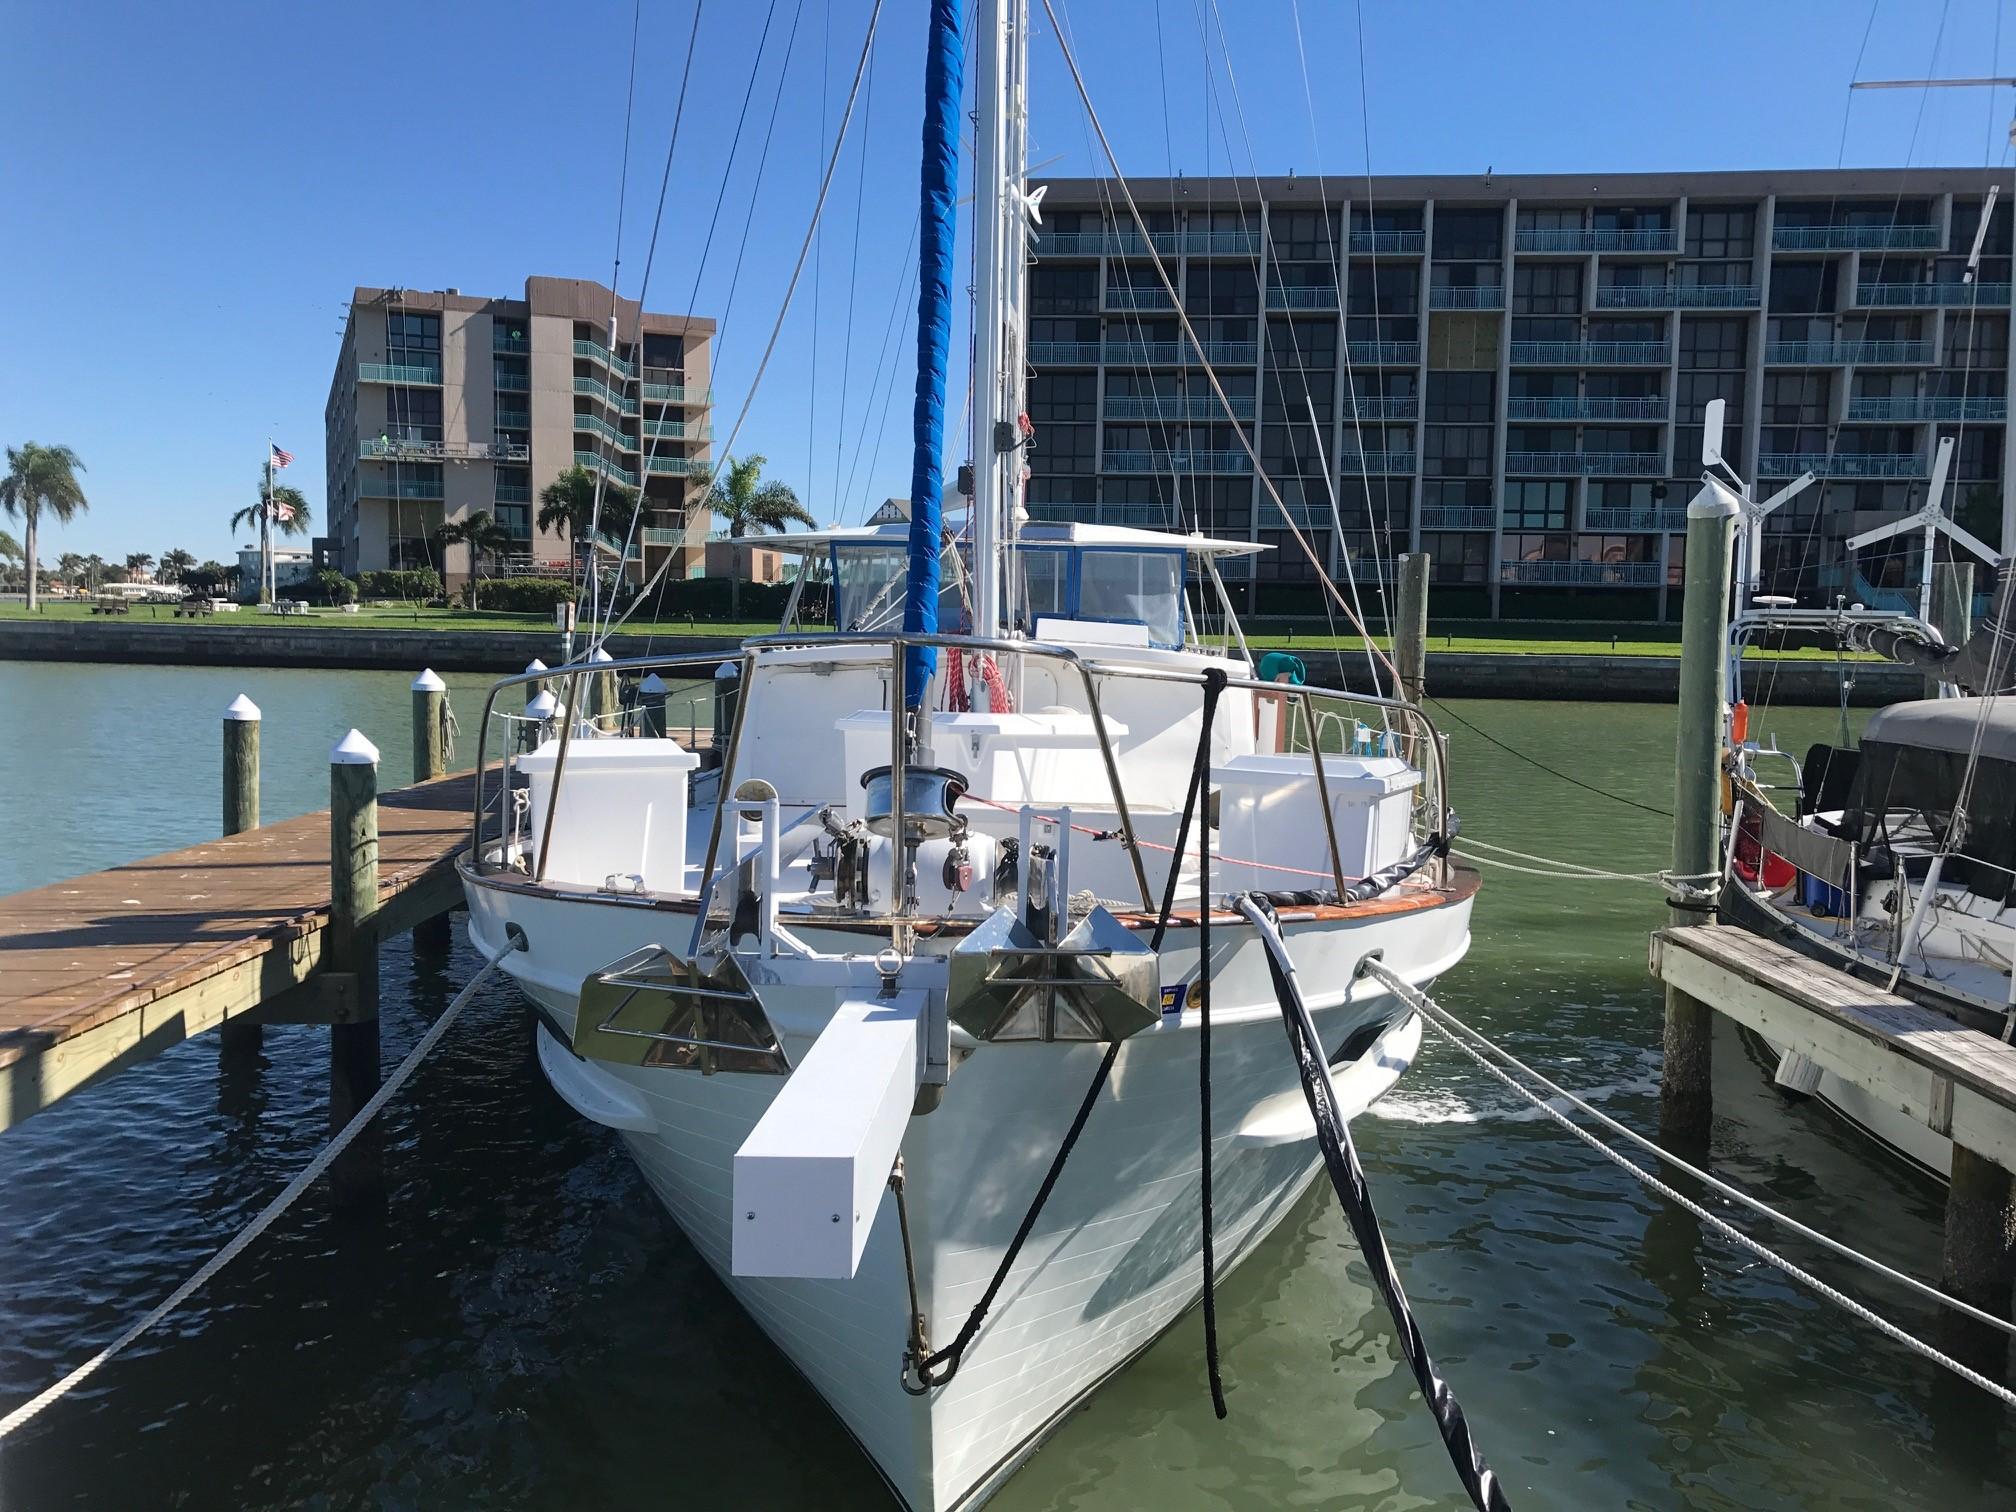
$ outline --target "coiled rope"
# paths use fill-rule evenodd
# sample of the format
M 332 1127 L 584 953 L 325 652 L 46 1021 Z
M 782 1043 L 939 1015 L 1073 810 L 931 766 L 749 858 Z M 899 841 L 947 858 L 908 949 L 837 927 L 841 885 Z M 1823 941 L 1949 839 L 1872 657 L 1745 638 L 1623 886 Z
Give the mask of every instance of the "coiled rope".
M 511 952 L 523 947 L 516 937 L 471 979 L 380 1087 L 321 1152 L 232 1239 L 169 1296 L 108 1345 L 44 1391 L 0 1419 L 0 1439 L 6 1438 L 70 1393 L 171 1314 L 240 1255 L 307 1192 L 391 1099 L 438 1043 L 479 988 Z
M 2015 1408 L 2016 1393 L 1918 1338 L 1802 1268 L 1644 1169 L 1579 1125 L 1469 1042 L 1472 1038 L 1582 1112 L 1651 1151 L 1674 1166 L 1737 1201 L 1877 1273 L 2004 1332 L 2016 1332 L 2015 1326 L 1828 1238 L 1673 1155 L 1554 1084 L 1460 1021 L 1377 959 L 1366 958 L 1358 971 L 1381 982 L 1421 1015 L 1427 1026 L 1563 1129 L 1649 1188 L 1682 1208 L 1742 1248 L 1897 1343 Z

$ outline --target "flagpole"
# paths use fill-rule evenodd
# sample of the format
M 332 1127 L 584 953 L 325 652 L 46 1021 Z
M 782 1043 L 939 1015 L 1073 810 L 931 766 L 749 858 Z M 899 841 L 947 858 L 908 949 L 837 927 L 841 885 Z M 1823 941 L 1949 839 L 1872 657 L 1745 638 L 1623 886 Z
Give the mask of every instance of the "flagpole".
M 273 444 L 269 435 L 269 448 L 266 463 L 266 486 L 262 509 L 261 572 L 259 595 L 261 603 L 272 603 L 277 595 L 274 582 L 272 541 L 273 479 Z

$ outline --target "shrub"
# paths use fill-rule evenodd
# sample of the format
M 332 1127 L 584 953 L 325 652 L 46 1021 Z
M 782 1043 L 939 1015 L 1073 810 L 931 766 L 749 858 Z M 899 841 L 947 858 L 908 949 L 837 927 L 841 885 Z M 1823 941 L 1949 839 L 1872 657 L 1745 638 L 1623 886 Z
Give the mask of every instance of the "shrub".
M 431 568 L 390 571 L 367 571 L 360 574 L 358 584 L 362 596 L 369 599 L 430 600 L 440 598 L 444 590 L 439 575 Z
M 721 576 L 663 582 L 637 611 L 637 618 L 670 621 L 686 619 L 728 621 L 731 617 L 730 582 Z M 740 619 L 747 621 L 778 620 L 790 598 L 792 583 L 758 584 L 744 580 L 739 595 Z M 815 624 L 828 614 L 829 586 L 823 583 L 809 583 L 800 602 L 800 619 Z
M 573 584 L 564 579 L 522 577 L 518 578 L 486 578 L 481 585 L 480 602 L 485 610 L 550 614 L 556 605 L 573 600 L 576 591 Z
M 322 605 L 340 605 L 353 602 L 358 598 L 358 585 L 340 572 L 326 568 L 317 571 L 305 582 L 299 585 L 299 594 L 309 602 Z

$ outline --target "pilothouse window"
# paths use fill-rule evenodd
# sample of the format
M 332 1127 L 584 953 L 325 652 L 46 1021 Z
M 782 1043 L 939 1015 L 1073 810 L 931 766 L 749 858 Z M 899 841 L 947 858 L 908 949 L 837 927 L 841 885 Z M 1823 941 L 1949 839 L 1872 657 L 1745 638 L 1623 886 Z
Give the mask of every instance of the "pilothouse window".
M 1088 549 L 1081 552 L 1076 618 L 1145 624 L 1152 644 L 1172 647 L 1181 645 L 1182 552 L 1172 551 L 1138 551 L 1119 549 Z

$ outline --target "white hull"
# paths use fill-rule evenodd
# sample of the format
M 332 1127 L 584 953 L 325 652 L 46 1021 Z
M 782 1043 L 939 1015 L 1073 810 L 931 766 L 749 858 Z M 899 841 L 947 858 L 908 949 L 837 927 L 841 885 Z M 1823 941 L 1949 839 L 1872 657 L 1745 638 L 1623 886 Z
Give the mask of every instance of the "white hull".
M 1128 1039 L 1065 1171 L 955 1379 L 926 1397 L 909 1397 L 898 1384 L 910 1310 L 894 1198 L 885 1194 L 857 1274 L 847 1281 L 740 1278 L 730 1264 L 732 1157 L 784 1082 L 779 1077 L 581 1062 L 551 1039 L 541 1053 L 564 1096 L 591 1115 L 616 1123 L 648 1184 L 738 1300 L 827 1400 L 906 1505 L 923 1512 L 978 1504 L 1073 1406 L 1180 1317 L 1202 1295 L 1195 1014 Z M 912 1119 L 902 1145 L 921 1298 L 934 1349 L 948 1343 L 991 1279 L 1104 1054 L 1098 1044 L 984 1044 L 957 1069 L 940 1108 Z M 1265 1238 L 1321 1166 L 1257 937 L 1224 923 L 1214 928 L 1213 1103 L 1215 1231 L 1221 1274 Z M 1468 897 L 1436 907 L 1286 928 L 1325 1043 L 1334 1052 L 1358 1026 L 1384 1024 L 1379 1040 L 1336 1074 L 1347 1112 L 1360 1112 L 1403 1075 L 1420 1044 L 1421 1025 L 1368 981 L 1346 993 L 1356 961 L 1370 948 L 1423 984 L 1459 959 L 1467 946 Z M 505 964 L 564 1031 L 575 1007 L 564 960 L 610 960 L 648 943 L 683 949 L 692 916 L 470 886 L 473 938 L 494 955 L 508 919 L 524 928 L 532 946 Z M 1194 933 L 1172 930 L 1162 979 L 1186 980 L 1195 968 Z M 544 959 L 540 941 L 564 941 L 562 959 Z

